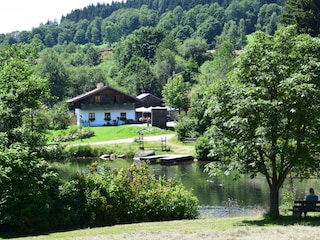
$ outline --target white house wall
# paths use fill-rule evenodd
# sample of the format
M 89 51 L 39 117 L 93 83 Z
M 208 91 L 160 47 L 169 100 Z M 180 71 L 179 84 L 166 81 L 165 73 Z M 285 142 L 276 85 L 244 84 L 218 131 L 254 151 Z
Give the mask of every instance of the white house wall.
M 118 121 L 118 125 L 121 125 L 125 123 L 125 121 L 119 120 L 117 119 L 120 118 L 120 113 L 125 111 L 126 115 L 126 119 L 130 119 L 135 120 L 135 110 L 120 110 L 122 111 L 116 110 L 105 110 L 107 111 L 99 110 L 84 110 L 77 108 L 75 110 L 75 114 L 77 122 L 77 125 L 81 125 L 80 124 L 82 120 L 82 123 L 89 124 L 89 126 L 102 126 L 107 124 L 107 121 L 104 120 L 105 116 L 105 113 L 108 112 L 111 114 L 111 119 L 109 122 L 112 126 L 114 122 L 113 120 Z M 95 113 L 95 120 L 93 121 L 89 121 L 89 113 Z

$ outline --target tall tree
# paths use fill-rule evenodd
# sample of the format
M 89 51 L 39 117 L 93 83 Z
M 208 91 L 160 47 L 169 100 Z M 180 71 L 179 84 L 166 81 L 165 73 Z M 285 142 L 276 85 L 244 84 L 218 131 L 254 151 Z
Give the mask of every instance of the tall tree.
M 198 65 L 199 66 L 201 66 L 205 61 L 209 59 L 209 55 L 207 54 L 208 46 L 205 39 L 197 37 L 199 38 L 192 38 L 185 40 L 181 46 L 179 46 L 179 52 L 182 57 L 187 60 L 190 59 L 194 60 Z
M 277 29 L 277 26 L 279 22 L 280 14 L 281 16 L 282 7 L 277 4 L 265 4 L 260 8 L 259 12 L 256 27 L 257 30 L 261 30 L 266 32 L 272 36 Z
M 49 87 L 51 96 L 57 98 L 48 103 L 53 104 L 57 101 L 63 100 L 66 96 L 66 92 L 69 85 L 69 74 L 66 67 L 57 54 L 52 49 L 48 49 L 41 54 L 41 60 L 38 66 L 38 72 L 43 78 L 47 78 L 49 83 Z
M 287 0 L 284 8 L 284 12 L 282 16 L 281 21 L 284 25 L 296 25 L 299 33 L 306 33 L 311 35 L 315 37 L 320 34 L 320 1 L 316 0 Z
M 137 95 L 146 92 L 151 93 L 157 95 L 159 87 L 155 87 L 155 79 L 150 67 L 150 63 L 143 58 L 139 57 L 133 57 L 131 60 L 121 72 L 119 81 L 122 86 L 126 86 L 127 92 L 133 95 Z
M 188 96 L 190 92 L 190 85 L 188 82 L 184 82 L 183 77 L 181 74 L 177 74 L 167 80 L 169 81 L 167 83 L 164 87 L 162 93 L 165 104 L 172 107 L 182 109 L 187 112 L 187 111 L 189 107 L 189 101 L 190 103 Z
M 0 51 L 0 115 L 0 145 L 3 147 L 7 147 L 16 141 L 30 146 L 34 146 L 31 141 L 34 132 L 30 129 L 23 128 L 23 121 L 26 108 L 27 109 L 37 109 L 40 105 L 40 99 L 46 96 L 47 90 L 47 82 L 32 72 L 32 69 L 35 64 L 38 49 L 35 45 L 18 44 L 9 46 Z
M 135 31 L 131 34 L 123 41 L 118 45 L 115 51 L 116 57 L 119 63 L 120 68 L 126 67 L 124 66 L 130 62 L 130 61 L 134 56 L 141 57 L 150 62 L 153 62 L 155 59 L 156 50 L 159 45 L 166 36 L 166 32 L 162 29 L 149 27 L 143 27 Z
M 206 61 L 200 68 L 200 73 L 197 78 L 198 84 L 192 87 L 190 108 L 188 112 L 188 117 L 192 119 L 196 119 L 197 123 L 195 129 L 202 135 L 211 124 L 212 117 L 207 111 L 209 103 L 210 104 L 209 100 L 212 93 L 210 89 L 217 85 L 219 85 L 221 80 L 224 81 L 227 77 L 229 72 L 234 68 L 234 64 L 235 58 L 234 49 L 233 45 L 229 42 L 224 42 L 218 46 L 217 50 L 214 54 L 214 58 L 213 61 Z
M 229 81 L 221 82 L 217 89 L 212 92 L 211 106 L 207 111 L 212 114 L 213 124 L 208 132 L 211 137 L 212 148 L 211 153 L 219 159 L 219 163 L 209 163 L 208 169 L 212 174 L 217 167 L 231 170 L 236 169 L 243 173 L 248 173 L 253 177 L 259 173 L 264 176 L 268 184 L 270 192 L 270 204 L 269 213 L 273 216 L 279 216 L 279 191 L 289 173 L 304 177 L 310 176 L 319 170 L 320 164 L 319 158 L 320 142 L 320 123 L 319 119 L 320 111 L 320 40 L 306 35 L 297 35 L 294 27 L 278 30 L 273 37 L 261 32 L 257 34 L 254 43 L 250 44 L 245 53 L 241 56 L 233 77 Z

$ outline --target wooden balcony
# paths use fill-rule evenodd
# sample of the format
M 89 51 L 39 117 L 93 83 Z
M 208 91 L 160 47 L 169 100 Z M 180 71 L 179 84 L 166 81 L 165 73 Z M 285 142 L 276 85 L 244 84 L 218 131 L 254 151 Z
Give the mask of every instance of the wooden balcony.
M 83 110 L 106 110 L 104 111 L 110 110 L 108 111 L 115 110 L 134 110 L 135 108 L 135 104 L 133 103 L 121 103 L 123 104 L 115 103 L 85 103 L 87 104 L 82 103 L 80 108 Z

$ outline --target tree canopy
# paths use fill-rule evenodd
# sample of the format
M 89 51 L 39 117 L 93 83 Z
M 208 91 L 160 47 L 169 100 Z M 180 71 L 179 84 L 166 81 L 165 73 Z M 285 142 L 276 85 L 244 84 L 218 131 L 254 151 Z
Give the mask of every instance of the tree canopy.
M 210 105 L 208 110 L 213 119 L 213 124 L 207 132 L 211 139 L 211 155 L 220 160 L 218 164 L 214 163 L 209 164 L 207 169 L 213 173 L 218 169 L 226 171 L 236 169 L 243 173 L 249 173 L 252 177 L 261 174 L 265 177 L 270 189 L 270 205 L 269 214 L 279 216 L 279 189 L 290 172 L 299 176 L 309 176 L 315 173 L 320 167 L 319 155 L 320 139 L 319 131 L 320 127 L 319 117 L 320 113 L 320 84 L 319 80 L 320 70 L 320 40 L 306 35 L 297 35 L 293 27 L 278 30 L 273 37 L 261 32 L 256 34 L 254 43 L 250 44 L 239 60 L 233 75 L 228 81 L 220 82 L 213 91 Z
M 240 1 L 236 0 L 196 0 L 192 1 L 188 0 L 179 1 L 163 0 L 131 0 L 123 2 L 112 2 L 112 4 L 103 4 L 91 5 L 82 9 L 75 10 L 63 17 L 59 23 L 56 21 L 47 21 L 31 31 L 13 32 L 12 33 L 0 34 L 0 43 L 5 43 L 12 44 L 21 42 L 28 43 L 33 41 L 37 41 L 45 47 L 52 47 L 58 44 L 71 43 L 83 44 L 90 43 L 97 45 L 106 44 L 110 46 L 118 42 L 141 27 L 159 27 L 165 29 L 182 41 L 191 37 L 195 38 L 200 37 L 204 38 L 211 48 L 215 47 L 216 37 L 220 35 L 225 24 L 230 25 L 232 22 L 230 29 L 226 29 L 224 35 L 233 38 L 238 37 L 235 35 L 240 35 L 241 39 L 237 44 L 242 44 L 244 34 L 249 34 L 257 30 L 262 30 L 270 32 L 275 30 L 280 14 L 280 10 L 284 4 L 282 0 L 259 1 L 255 0 L 244 0 Z M 239 33 L 237 33 L 235 27 L 239 27 Z M 235 42 L 231 42 L 236 46 Z
M 287 0 L 282 17 L 281 22 L 285 25 L 296 25 L 299 33 L 304 33 L 309 34 L 314 37 L 318 36 L 320 33 L 320 2 L 317 0 Z
M 23 120 L 28 112 L 26 109 L 36 110 L 41 104 L 40 100 L 48 95 L 47 81 L 41 78 L 32 72 L 32 66 L 34 66 L 38 51 L 35 45 L 17 44 L 16 45 L 8 46 L 0 51 L 0 97 L 1 101 L 0 110 L 0 141 L 3 147 L 8 147 L 13 143 L 18 142 L 36 146 L 36 144 L 30 142 L 32 138 L 32 128 L 28 129 L 23 127 Z
M 169 78 L 167 83 L 163 88 L 163 95 L 164 101 L 167 106 L 169 106 L 177 108 L 181 108 L 187 111 L 189 106 L 189 102 L 188 95 L 190 91 L 190 84 L 189 82 L 185 82 L 182 75 L 181 74 L 177 74 L 170 78 Z

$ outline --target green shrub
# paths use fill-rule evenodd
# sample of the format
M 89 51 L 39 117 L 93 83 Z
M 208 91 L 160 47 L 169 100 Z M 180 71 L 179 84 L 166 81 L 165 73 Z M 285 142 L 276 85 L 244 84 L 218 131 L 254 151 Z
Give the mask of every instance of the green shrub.
M 138 151 L 138 147 L 133 147 L 130 145 L 126 146 L 128 145 L 123 146 L 115 144 L 116 145 L 98 146 L 83 145 L 77 146 L 73 146 L 65 149 L 66 154 L 71 157 L 75 158 L 90 157 L 99 157 L 104 154 L 109 154 L 109 155 L 113 154 L 118 155 L 123 155 L 127 157 L 133 157 L 136 152 Z
M 197 217 L 199 204 L 197 198 L 180 183 L 172 179 L 168 180 L 161 178 L 157 179 L 148 169 L 148 165 L 144 164 L 142 166 L 132 165 L 128 172 L 122 169 L 118 170 L 108 170 L 95 164 L 90 167 L 91 173 L 83 178 L 83 184 L 80 184 L 79 178 L 72 180 L 72 185 L 69 181 L 61 189 L 61 194 L 65 207 L 69 211 L 69 215 L 65 216 L 66 222 L 71 222 L 75 223 L 74 228 L 88 226 L 101 226 L 113 224 L 138 222 L 145 221 L 155 221 L 181 219 L 192 219 Z M 82 219 L 86 222 L 80 222 L 76 219 Z
M 141 166 L 132 165 L 129 171 L 132 179 L 130 183 L 131 191 L 133 194 L 132 203 L 133 205 L 131 211 L 133 221 L 156 221 L 180 219 L 192 219 L 198 217 L 198 199 L 192 195 L 190 191 L 186 190 L 183 184 L 173 179 L 167 180 L 161 177 L 158 179 L 149 171 L 147 163 Z
M 196 142 L 195 146 L 196 158 L 201 161 L 201 160 L 210 161 L 214 160 L 214 157 L 210 157 L 207 155 L 211 152 L 210 151 L 212 148 L 210 144 L 210 140 L 206 137 L 204 135 L 203 137 L 199 137 Z
M 77 174 L 73 176 L 72 180 L 66 182 L 60 186 L 59 191 L 59 204 L 57 204 L 56 211 L 58 223 L 55 227 L 59 229 L 69 229 L 88 226 L 88 220 L 89 216 L 86 210 L 86 196 L 85 196 L 87 185 L 86 180 L 86 176 L 82 174 Z
M 51 169 L 47 162 L 42 159 L 37 157 L 35 153 L 31 153 L 28 149 L 17 146 L 0 152 L 0 180 L 1 184 L 0 193 L 0 226 L 1 232 L 14 233 L 30 233 L 40 231 L 46 231 L 51 229 L 52 217 L 55 211 L 55 202 L 58 197 L 58 192 L 59 180 L 55 171 Z
M 68 134 L 64 134 L 62 133 L 57 136 L 54 136 L 52 140 L 55 142 L 65 142 L 72 141 L 76 140 L 89 138 L 94 136 L 94 131 L 87 128 L 81 128 L 81 129 L 78 127 L 73 127 L 66 133 Z
M 44 231 L 51 231 L 89 227 L 104 226 L 112 224 L 183 219 L 192 219 L 198 216 L 199 203 L 197 198 L 179 182 L 173 179 L 156 178 L 151 172 L 147 164 L 142 164 L 141 166 L 133 165 L 126 172 L 123 168 L 119 170 L 113 169 L 111 170 L 105 166 L 94 163 L 89 167 L 89 174 L 76 174 L 71 180 L 61 183 L 54 172 L 49 170 L 47 164 L 26 151 L 12 149 L 1 156 L 1 179 L 2 187 L 0 193 L 1 200 L 0 209 L 0 229 L 8 232 L 25 233 L 37 233 Z
M 182 141 L 181 140 L 187 137 L 197 137 L 199 136 L 199 132 L 197 130 L 198 121 L 195 119 L 191 119 L 183 118 L 177 123 L 175 127 L 175 131 L 177 132 L 177 136 L 178 140 Z
M 77 146 L 73 146 L 67 149 L 69 155 L 74 158 L 87 157 L 96 157 L 95 149 L 89 145 L 81 145 Z
M 41 149 L 41 152 L 39 152 L 39 155 L 47 161 L 53 162 L 54 161 L 58 162 L 65 161 L 68 157 L 67 150 L 66 152 L 65 146 L 59 145 L 52 145 Z

